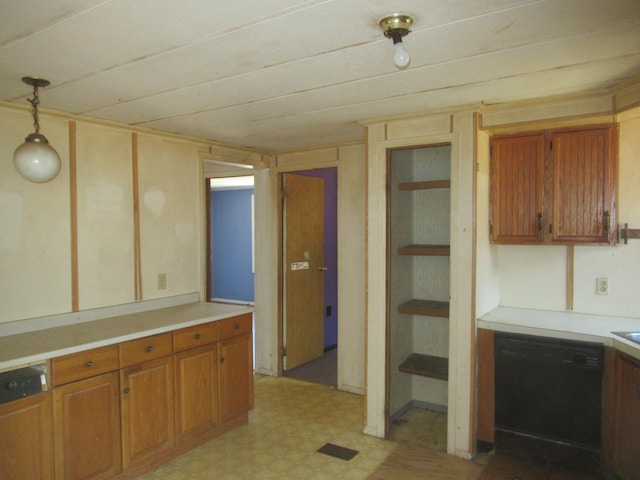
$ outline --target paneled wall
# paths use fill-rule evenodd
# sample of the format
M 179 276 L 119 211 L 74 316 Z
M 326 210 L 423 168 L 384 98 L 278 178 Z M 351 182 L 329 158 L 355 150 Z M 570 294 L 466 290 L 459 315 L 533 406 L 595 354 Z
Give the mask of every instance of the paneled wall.
M 45 184 L 30 183 L 18 175 L 11 160 L 14 150 L 32 130 L 30 113 L 20 106 L 2 105 L 0 109 L 0 151 L 4 159 L 0 164 L 0 303 L 0 323 L 110 306 L 201 291 L 204 283 L 204 185 L 201 179 L 201 152 L 210 150 L 210 145 L 196 140 L 135 130 L 128 127 L 40 112 L 41 129 L 61 156 L 63 169 L 57 178 Z M 166 288 L 159 288 L 158 274 L 166 274 Z

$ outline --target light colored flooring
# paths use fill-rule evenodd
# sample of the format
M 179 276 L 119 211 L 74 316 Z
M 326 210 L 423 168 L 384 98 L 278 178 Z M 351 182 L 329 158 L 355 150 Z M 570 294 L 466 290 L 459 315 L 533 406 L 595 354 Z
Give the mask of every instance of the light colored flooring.
M 489 455 L 480 455 L 471 462 L 446 454 L 446 415 L 422 409 L 411 409 L 394 424 L 388 441 L 363 434 L 364 400 L 362 396 L 336 391 L 335 387 L 283 377 L 278 378 L 258 376 L 255 383 L 255 406 L 248 423 L 205 444 L 140 477 L 145 480 L 258 480 L 262 479 L 285 480 L 332 480 L 336 479 L 359 480 L 479 480 L 511 480 L 518 477 L 524 480 L 567 480 L 584 479 L 570 473 L 556 476 L 549 470 L 537 471 L 525 462 L 492 464 L 485 469 Z M 360 452 L 351 460 L 346 461 L 317 452 L 327 442 Z

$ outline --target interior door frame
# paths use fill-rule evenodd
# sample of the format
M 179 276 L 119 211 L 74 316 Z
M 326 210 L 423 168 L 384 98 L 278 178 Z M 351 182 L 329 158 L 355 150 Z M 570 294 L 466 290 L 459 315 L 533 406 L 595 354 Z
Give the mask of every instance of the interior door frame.
M 283 357 L 282 353 L 283 349 L 284 301 L 284 275 L 283 270 L 284 252 L 283 237 L 284 219 L 283 210 L 284 212 L 283 184 L 284 174 L 296 174 L 303 171 L 326 169 L 334 169 L 338 172 L 338 165 L 326 164 L 324 165 L 307 165 L 292 169 L 278 169 L 277 174 L 277 190 L 278 194 L 277 217 L 277 238 L 278 252 L 277 259 L 279 267 L 277 270 L 277 278 L 278 284 L 277 293 L 278 297 L 277 306 L 277 314 L 278 318 L 277 327 L 277 372 L 278 376 L 284 376 L 283 363 Z M 337 364 L 337 369 L 340 370 L 340 350 L 338 347 L 337 352 L 338 357 Z M 339 179 L 337 175 L 336 180 L 336 186 L 338 185 Z M 338 223 L 336 217 L 336 228 L 339 228 Z M 338 290 L 338 305 L 340 294 Z M 338 383 L 340 377 L 338 373 Z M 337 321 L 340 322 L 339 316 Z

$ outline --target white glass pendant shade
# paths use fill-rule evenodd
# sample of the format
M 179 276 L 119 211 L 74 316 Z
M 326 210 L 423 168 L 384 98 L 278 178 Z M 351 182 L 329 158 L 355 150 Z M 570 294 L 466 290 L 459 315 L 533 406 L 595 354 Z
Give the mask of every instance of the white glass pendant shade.
M 24 143 L 17 148 L 13 155 L 14 166 L 21 176 L 30 181 L 38 183 L 48 182 L 57 176 L 61 168 L 61 161 L 59 156 L 55 149 L 50 146 L 46 138 L 42 135 L 38 133 L 33 133 L 26 138 Z
M 402 40 L 394 44 L 395 51 L 394 56 L 394 64 L 399 68 L 405 68 L 409 65 L 410 61 L 410 56 L 408 52 L 404 47 Z

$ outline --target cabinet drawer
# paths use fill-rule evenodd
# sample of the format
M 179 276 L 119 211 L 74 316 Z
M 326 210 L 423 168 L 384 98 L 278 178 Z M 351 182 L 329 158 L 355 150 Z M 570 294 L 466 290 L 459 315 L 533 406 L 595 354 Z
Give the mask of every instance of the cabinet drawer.
M 131 366 L 140 363 L 169 355 L 172 353 L 172 333 L 166 333 L 142 338 L 121 343 L 119 352 L 120 356 L 120 368 Z
M 105 347 L 93 349 L 52 359 L 52 385 L 56 386 L 91 377 L 119 369 L 118 354 L 118 345 L 111 345 Z
M 215 322 L 184 328 L 173 332 L 173 351 L 176 352 L 181 351 L 216 342 L 218 338 L 218 333 L 217 326 Z
M 218 336 L 219 340 L 233 337 L 249 333 L 252 331 L 252 316 L 251 312 L 246 314 L 217 321 L 218 327 Z

